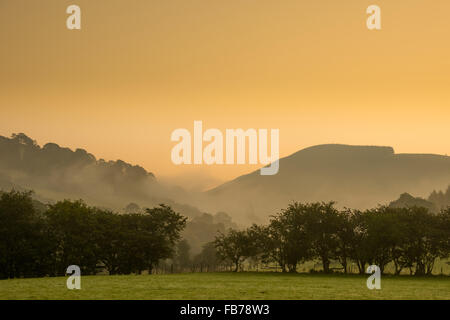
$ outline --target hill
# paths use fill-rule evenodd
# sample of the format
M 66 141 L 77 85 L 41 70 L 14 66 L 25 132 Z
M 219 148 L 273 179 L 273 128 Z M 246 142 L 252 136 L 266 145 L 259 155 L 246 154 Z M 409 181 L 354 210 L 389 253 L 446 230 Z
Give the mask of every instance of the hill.
M 392 147 L 340 145 L 336 144 L 320 145 L 304 149 L 280 160 L 279 174 L 272 176 L 261 176 L 259 170 L 235 179 L 204 193 L 195 193 L 160 183 L 154 174 L 137 165 L 133 165 L 121 160 L 107 161 L 100 159 L 82 149 L 71 150 L 49 142 L 42 147 L 22 132 L 9 138 L 0 136 L 0 190 L 19 189 L 31 189 L 36 191 L 38 200 L 45 203 L 66 198 L 83 199 L 91 205 L 121 210 L 129 203 L 136 203 L 143 207 L 152 207 L 164 202 L 189 217 L 201 216 L 203 212 L 227 212 L 239 223 L 262 223 L 268 216 L 285 207 L 292 201 L 312 202 L 317 201 L 337 201 L 339 207 L 349 207 L 362 209 L 388 203 L 402 194 L 406 193 L 427 197 L 431 190 L 445 190 L 450 181 L 450 157 L 430 154 L 396 154 Z M 429 200 L 439 208 L 449 202 L 448 194 L 434 192 Z
M 260 176 L 259 170 L 226 183 L 207 192 L 208 196 L 223 210 L 229 212 L 239 212 L 251 221 L 258 217 L 266 217 L 275 211 L 285 207 L 290 201 L 302 201 L 306 202 L 321 201 L 337 201 L 340 207 L 349 207 L 362 209 L 386 203 L 391 200 L 406 192 L 413 194 L 428 195 L 430 190 L 437 189 L 444 189 L 450 183 L 450 157 L 446 156 L 429 154 L 396 154 L 392 147 L 364 146 L 356 146 L 333 144 L 315 146 L 301 150 L 287 157 L 280 159 L 280 169 L 278 174 L 273 176 Z
M 7 190 L 14 188 L 20 190 L 35 190 L 37 200 L 46 203 L 66 198 L 71 199 L 82 199 L 92 205 L 119 210 L 123 209 L 129 202 L 138 203 L 145 207 L 155 206 L 161 203 L 165 203 L 189 217 L 199 216 L 202 212 L 195 207 L 172 200 L 173 198 L 182 199 L 188 197 L 182 189 L 170 188 L 159 183 L 154 174 L 137 165 L 133 165 L 121 160 L 109 161 L 98 159 L 93 155 L 82 149 L 71 150 L 53 143 L 48 143 L 41 147 L 32 139 L 24 134 L 14 134 L 9 138 L 0 136 L 0 189 Z

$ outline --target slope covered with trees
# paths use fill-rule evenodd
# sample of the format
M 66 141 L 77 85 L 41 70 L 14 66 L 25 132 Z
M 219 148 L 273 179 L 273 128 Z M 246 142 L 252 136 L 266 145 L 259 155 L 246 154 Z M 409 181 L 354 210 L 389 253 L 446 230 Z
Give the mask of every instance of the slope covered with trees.
M 82 149 L 72 150 L 68 148 L 61 147 L 54 143 L 48 143 L 41 147 L 33 140 L 24 134 L 14 134 L 9 138 L 0 136 L 0 190 L 9 190 L 13 187 L 17 190 L 34 190 L 43 202 L 50 202 L 67 198 L 74 199 L 81 198 L 93 205 L 119 210 L 125 207 L 127 203 L 136 202 L 147 206 L 154 206 L 160 203 L 170 204 L 174 209 L 182 211 L 188 216 L 199 216 L 202 212 L 193 206 L 171 199 L 187 199 L 187 195 L 181 189 L 169 188 L 158 183 L 154 174 L 137 165 L 132 165 L 121 160 L 113 161 L 106 161 L 102 159 L 96 159 L 95 156 Z
M 261 176 L 259 170 L 226 183 L 208 192 L 211 202 L 220 207 L 223 211 L 238 213 L 248 221 L 255 222 L 255 217 L 268 218 L 270 214 L 283 208 L 285 204 L 294 201 L 310 202 L 323 201 L 336 201 L 339 208 L 348 207 L 363 209 L 371 208 L 395 198 L 399 195 L 406 192 L 410 194 L 428 195 L 430 190 L 446 188 L 450 181 L 450 157 L 441 155 L 421 154 L 398 154 L 390 147 L 335 145 L 320 145 L 301 150 L 287 157 L 280 159 L 278 175 L 270 176 Z M 434 198 L 443 197 L 435 194 Z

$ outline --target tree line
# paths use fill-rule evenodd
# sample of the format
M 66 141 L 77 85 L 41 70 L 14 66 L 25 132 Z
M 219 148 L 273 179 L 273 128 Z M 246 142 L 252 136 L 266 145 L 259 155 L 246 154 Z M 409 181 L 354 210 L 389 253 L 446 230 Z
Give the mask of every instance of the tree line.
M 338 210 L 333 202 L 325 203 L 293 203 L 270 218 L 266 225 L 253 225 L 245 230 L 234 227 L 226 231 L 222 228 L 224 224 L 231 225 L 229 217 L 222 214 L 217 217 L 206 215 L 199 218 L 191 232 L 202 233 L 206 222 L 214 218 L 223 222 L 209 225 L 220 227 L 214 241 L 206 243 L 200 253 L 191 257 L 189 242 L 182 238 L 182 233 L 187 224 L 187 218 L 165 205 L 123 214 L 88 206 L 82 201 L 60 201 L 48 206 L 37 206 L 30 192 L 13 191 L 0 194 L 0 279 L 24 277 L 60 276 L 65 274 L 67 267 L 74 264 L 80 266 L 83 275 L 94 274 L 105 270 L 110 274 L 137 274 L 148 270 L 150 274 L 157 267 L 168 272 L 240 270 L 244 264 L 278 265 L 283 272 L 296 272 L 302 263 L 319 260 L 325 273 L 333 272 L 332 265 L 338 262 L 343 272 L 348 273 L 350 265 L 356 264 L 362 275 L 368 265 L 375 264 L 384 272 L 388 264 L 393 264 L 396 275 L 407 269 L 414 275 L 430 275 L 438 258 L 445 259 L 450 256 L 450 206 L 436 214 L 423 207 L 414 206 L 401 208 L 385 206 L 363 211 L 350 209 Z
M 69 265 L 79 265 L 83 274 L 96 274 L 100 269 L 105 269 L 111 274 L 121 274 L 140 273 L 145 270 L 151 271 L 160 260 L 172 257 L 181 232 L 186 224 L 186 218 L 165 205 L 146 210 L 142 213 L 128 214 L 119 214 L 109 211 L 87 206 L 84 202 L 64 200 L 51 205 L 44 211 L 36 210 L 30 192 L 13 191 L 0 194 L 0 278 L 56 276 L 64 275 Z
M 382 274 L 389 263 L 393 264 L 397 275 L 405 269 L 416 275 L 430 275 L 438 258 L 444 259 L 450 256 L 450 207 L 437 214 L 432 213 L 425 207 L 410 207 L 398 208 L 383 206 L 364 211 L 348 209 L 338 210 L 333 202 L 327 203 L 293 203 L 270 219 L 268 225 L 254 225 L 244 230 L 231 230 L 216 237 L 214 245 L 222 261 L 230 261 L 234 266 L 234 271 L 238 271 L 243 262 L 250 260 L 265 263 L 276 263 L 283 272 L 296 272 L 299 264 L 318 259 L 323 267 L 323 272 L 328 273 L 333 271 L 330 266 L 332 261 L 338 261 L 344 273 L 348 272 L 350 263 L 356 263 L 360 274 L 365 273 L 366 267 L 373 264 L 378 265 Z

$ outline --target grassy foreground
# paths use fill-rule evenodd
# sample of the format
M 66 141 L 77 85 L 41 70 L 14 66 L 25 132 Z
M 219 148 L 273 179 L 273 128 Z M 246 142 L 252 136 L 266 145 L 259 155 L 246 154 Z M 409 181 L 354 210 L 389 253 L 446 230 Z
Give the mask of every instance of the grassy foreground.
M 381 290 L 369 290 L 366 286 L 366 277 L 353 275 L 349 276 L 341 275 L 261 273 L 194 273 L 192 274 L 182 274 L 111 276 L 86 276 L 81 278 L 81 290 L 67 290 L 66 285 L 66 278 L 17 279 L 0 281 L 0 299 L 157 299 L 215 299 L 219 300 L 244 299 L 290 299 L 442 299 L 450 299 L 450 277 L 417 278 L 406 276 L 397 277 L 385 276 L 381 279 Z

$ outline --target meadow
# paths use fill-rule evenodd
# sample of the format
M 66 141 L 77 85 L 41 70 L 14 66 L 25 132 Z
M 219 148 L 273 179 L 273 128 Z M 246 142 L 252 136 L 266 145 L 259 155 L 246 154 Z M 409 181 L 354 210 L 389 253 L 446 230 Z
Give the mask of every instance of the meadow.
M 381 276 L 381 290 L 369 290 L 366 286 L 367 276 L 335 274 L 330 275 L 320 274 L 287 274 L 272 272 L 253 272 L 231 273 L 197 273 L 111 276 L 102 275 L 98 276 L 81 276 L 81 290 L 67 290 L 65 277 L 0 280 L 0 299 L 63 299 L 67 300 L 72 299 L 108 299 L 169 300 L 173 299 L 206 300 L 238 300 L 242 299 L 257 300 L 272 300 L 351 299 L 450 299 L 450 277 L 446 276 L 421 277 L 403 276 Z

